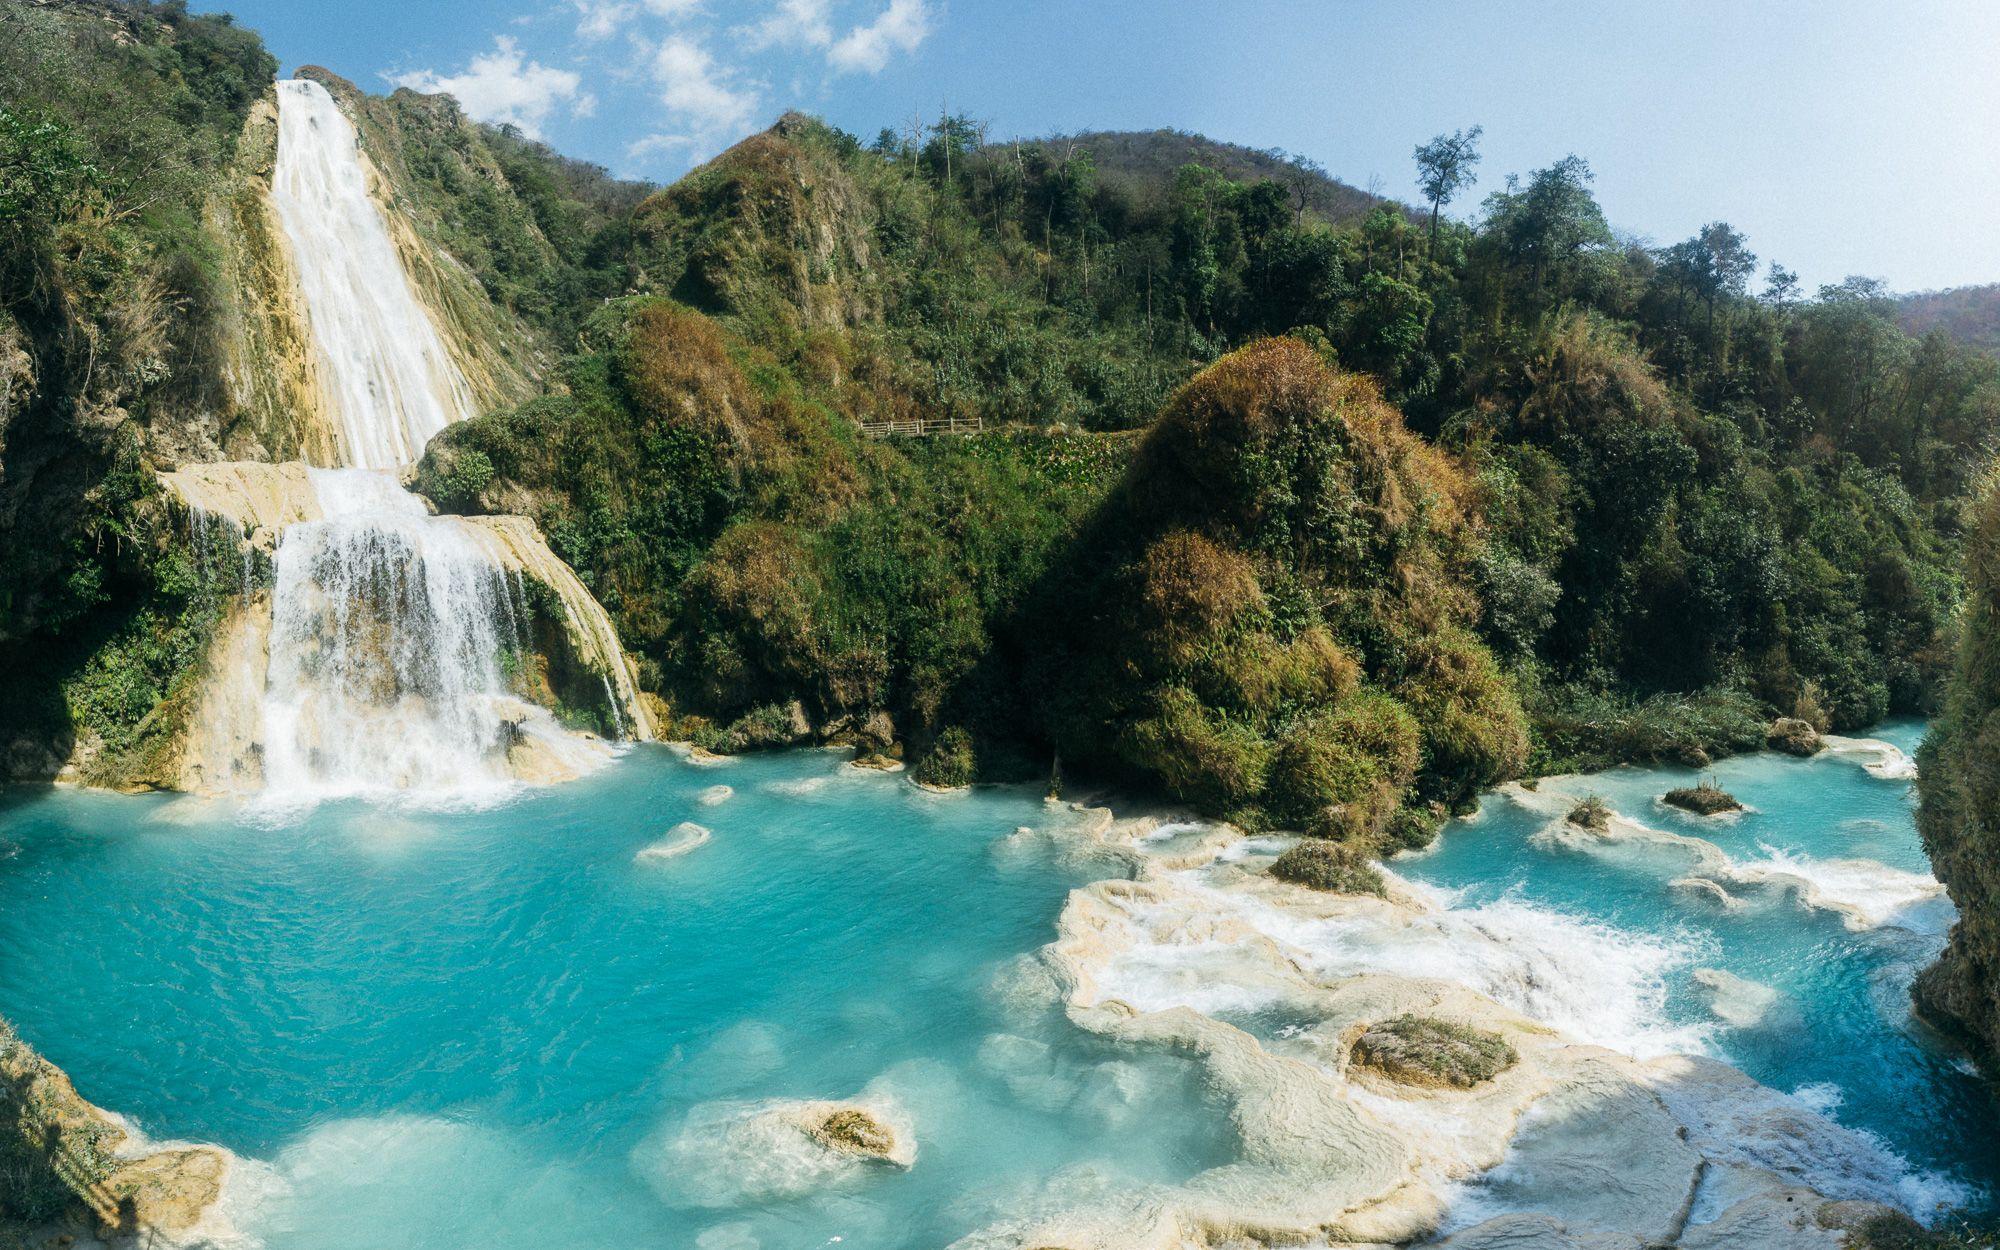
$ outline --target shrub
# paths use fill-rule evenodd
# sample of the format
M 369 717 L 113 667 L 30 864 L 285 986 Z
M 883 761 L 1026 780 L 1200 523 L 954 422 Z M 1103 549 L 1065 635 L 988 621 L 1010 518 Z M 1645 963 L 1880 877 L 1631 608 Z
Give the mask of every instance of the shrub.
M 1300 841 L 1280 855 L 1271 867 L 1271 874 L 1283 880 L 1322 892 L 1384 896 L 1387 890 L 1382 875 L 1364 856 L 1350 847 L 1320 839 L 1309 838 Z
M 1391 817 L 1383 833 L 1382 841 L 1385 850 L 1420 849 L 1434 841 L 1447 819 L 1447 814 L 1442 804 L 1411 802 L 1399 807 Z
M 969 785 L 976 779 L 976 757 L 972 735 L 959 726 L 949 726 L 937 735 L 917 765 L 914 779 L 925 784 L 945 788 L 954 788 Z
M 1263 601 L 1250 560 L 1197 534 L 1182 530 L 1171 532 L 1151 545 L 1141 560 L 1139 604 L 1146 630 L 1159 654 L 1173 663 L 1185 662 L 1193 646 L 1223 630 L 1239 613 L 1262 606 Z
M 1698 767 L 1719 756 L 1762 748 L 1767 725 L 1757 700 L 1740 690 L 1720 689 L 1691 694 L 1661 694 L 1637 701 L 1571 686 L 1541 691 L 1529 703 L 1537 744 L 1531 770 L 1538 773 L 1590 771 L 1626 762 L 1677 762 Z
M 1185 689 L 1169 688 L 1158 700 L 1158 714 L 1133 724 L 1118 738 L 1117 750 L 1129 764 L 1159 777 L 1169 794 L 1212 811 L 1228 811 L 1251 801 L 1262 792 L 1270 766 L 1270 744 L 1253 728 L 1232 722 L 1205 707 Z

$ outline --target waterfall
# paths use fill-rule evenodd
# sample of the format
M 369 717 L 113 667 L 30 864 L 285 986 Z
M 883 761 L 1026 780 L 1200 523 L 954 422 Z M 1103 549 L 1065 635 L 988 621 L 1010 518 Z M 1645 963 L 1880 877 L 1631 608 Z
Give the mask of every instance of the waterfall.
M 416 462 L 431 436 L 473 411 L 470 390 L 413 289 L 381 210 L 371 196 L 354 128 L 323 85 L 306 79 L 278 82 L 279 134 L 271 197 L 298 274 L 317 350 L 321 392 L 336 423 L 344 467 L 390 469 Z
M 430 516 L 424 501 L 398 484 L 395 471 L 419 459 L 430 436 L 471 413 L 470 391 L 403 268 L 381 209 L 370 195 L 355 130 L 324 87 L 312 81 L 279 82 L 279 139 L 272 197 L 299 276 L 325 403 L 339 433 L 340 464 L 308 470 L 317 516 L 283 527 L 274 554 L 268 663 L 261 708 L 262 777 L 267 800 L 285 804 L 342 796 L 414 791 L 433 797 L 469 798 L 504 790 L 518 775 L 560 774 L 587 744 L 563 731 L 548 711 L 523 700 L 510 687 L 505 658 L 526 643 L 523 589 L 479 529 L 456 518 Z M 512 759 L 524 746 L 532 760 Z

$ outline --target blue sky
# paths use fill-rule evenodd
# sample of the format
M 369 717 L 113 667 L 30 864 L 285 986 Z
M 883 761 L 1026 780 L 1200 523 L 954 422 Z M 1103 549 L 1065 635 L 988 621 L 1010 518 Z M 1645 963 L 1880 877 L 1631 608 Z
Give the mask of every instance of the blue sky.
M 1664 244 L 1719 218 L 1745 231 L 1757 253 L 1799 271 L 1809 286 L 1861 272 L 1905 291 L 2000 280 L 2000 141 L 2000 5 L 1982 0 L 1617 0 L 1472 3 L 1450 0 L 1219 0 L 1203 3 L 1067 0 L 195 0 L 261 31 L 286 68 L 320 63 L 374 91 L 404 84 L 454 92 L 476 116 L 515 122 L 567 153 L 662 182 L 797 106 L 865 136 L 946 106 L 988 121 L 994 138 L 1096 128 L 1177 127 L 1310 156 L 1347 181 L 1411 199 L 1411 148 L 1438 131 L 1485 126 L 1481 182 L 1457 207 L 1467 214 L 1504 178 L 1576 152 L 1593 165 L 1600 198 L 1619 229 Z

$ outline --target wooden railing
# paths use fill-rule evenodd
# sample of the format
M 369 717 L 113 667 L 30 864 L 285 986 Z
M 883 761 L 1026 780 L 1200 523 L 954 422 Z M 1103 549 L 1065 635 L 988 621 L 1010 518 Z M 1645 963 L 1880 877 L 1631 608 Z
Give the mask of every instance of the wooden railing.
M 863 436 L 874 438 L 893 437 L 925 437 L 943 435 L 966 435 L 978 433 L 983 429 L 983 419 L 977 416 L 967 417 L 950 416 L 939 418 L 913 418 L 861 422 Z

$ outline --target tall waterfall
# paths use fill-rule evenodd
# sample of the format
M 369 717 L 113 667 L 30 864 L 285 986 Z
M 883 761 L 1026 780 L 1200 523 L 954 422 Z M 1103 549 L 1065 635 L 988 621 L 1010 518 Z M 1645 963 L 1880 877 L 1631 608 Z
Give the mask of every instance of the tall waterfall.
M 327 405 L 339 431 L 340 465 L 308 471 L 319 517 L 284 527 L 275 552 L 268 668 L 262 699 L 263 778 L 266 796 L 280 803 L 398 790 L 470 798 L 502 788 L 516 776 L 508 755 L 525 743 L 559 755 L 583 748 L 545 710 L 523 701 L 508 686 L 505 655 L 526 649 L 525 595 L 478 530 L 456 519 L 430 516 L 423 501 L 397 484 L 395 471 L 416 461 L 431 435 L 472 412 L 470 391 L 403 268 L 381 209 L 370 196 L 353 126 L 321 84 L 304 80 L 278 83 L 280 126 L 272 196 L 297 269 Z
M 321 388 L 337 423 L 343 466 L 387 470 L 416 462 L 429 439 L 451 422 L 472 414 L 470 390 L 413 289 L 382 214 L 370 194 L 354 128 L 324 86 L 309 79 L 279 82 L 279 136 L 271 196 L 298 273 L 317 349 Z

